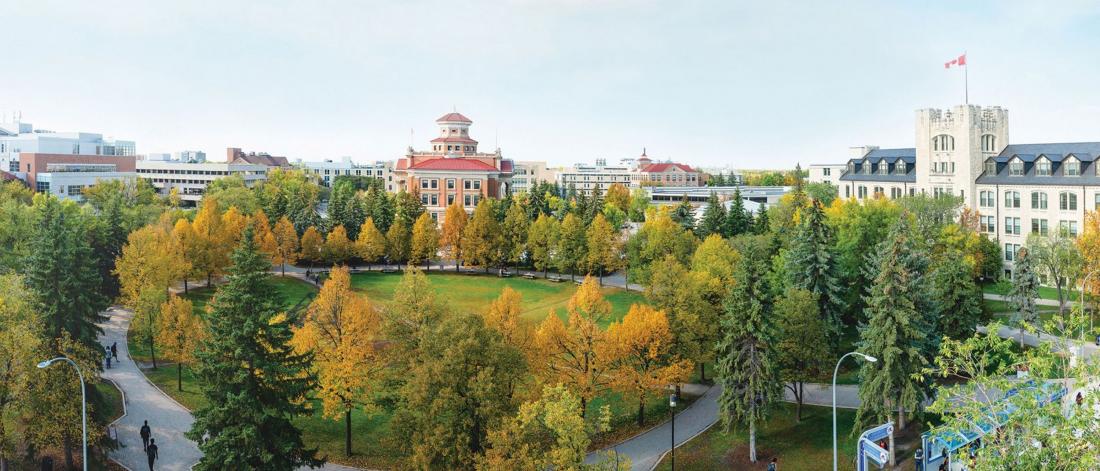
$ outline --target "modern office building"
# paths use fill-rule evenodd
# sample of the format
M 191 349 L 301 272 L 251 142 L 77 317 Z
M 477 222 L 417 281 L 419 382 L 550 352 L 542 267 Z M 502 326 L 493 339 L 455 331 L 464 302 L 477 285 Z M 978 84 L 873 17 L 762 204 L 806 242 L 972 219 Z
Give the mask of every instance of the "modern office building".
M 543 161 L 515 161 L 512 182 L 512 192 L 517 193 L 527 191 L 538 182 L 553 182 L 555 177 L 555 172 L 547 168 L 547 163 Z
M 200 201 L 205 193 L 208 185 L 215 180 L 232 176 L 240 176 L 248 187 L 258 182 L 267 179 L 268 165 L 233 162 L 198 162 L 176 161 L 142 160 L 136 162 L 136 175 L 148 181 L 155 188 L 161 196 L 167 196 L 172 188 L 176 188 L 181 201 L 193 205 Z
M 436 120 L 441 135 L 430 142 L 431 151 L 416 151 L 410 146 L 403 158 L 398 159 L 393 171 L 397 188 L 418 193 L 427 211 L 438 221 L 442 221 L 446 207 L 454 201 L 460 201 L 468 211 L 472 211 L 480 199 L 486 197 L 500 198 L 506 195 L 511 189 L 514 168 L 512 160 L 503 158 L 499 148 L 493 153 L 478 152 L 478 142 L 470 137 L 469 129 L 473 121 L 459 113 L 453 111 Z
M 12 173 L 23 180 L 37 192 L 53 194 L 63 199 L 83 200 L 83 190 L 101 181 L 131 178 L 136 178 L 134 156 L 118 156 L 33 153 L 19 153 L 19 159 L 16 163 L 18 171 Z
M 398 189 L 394 179 L 392 162 L 381 161 L 365 164 L 355 162 L 349 157 L 343 157 L 338 160 L 327 159 L 319 162 L 304 162 L 299 160 L 296 165 L 315 175 L 322 186 L 330 187 L 338 176 L 359 176 L 372 177 L 384 182 L 386 192 L 394 192 Z
M 183 162 L 190 162 L 199 163 L 206 162 L 206 153 L 202 151 L 197 151 L 185 150 L 176 153 L 176 160 Z
M 82 132 L 57 132 L 35 128 L 32 124 L 17 118 L 8 123 L 0 122 L 0 170 L 17 172 L 21 153 L 116 156 L 134 156 L 136 149 L 135 142 L 108 138 L 104 138 L 102 134 Z
M 609 187 L 616 183 L 630 187 L 635 180 L 633 166 L 627 163 L 621 163 L 617 165 L 608 165 L 605 159 L 596 159 L 595 165 L 575 164 L 571 167 L 558 170 L 555 175 L 556 182 L 564 190 L 571 187 L 577 191 L 590 196 L 597 188 L 601 194 L 606 194 Z

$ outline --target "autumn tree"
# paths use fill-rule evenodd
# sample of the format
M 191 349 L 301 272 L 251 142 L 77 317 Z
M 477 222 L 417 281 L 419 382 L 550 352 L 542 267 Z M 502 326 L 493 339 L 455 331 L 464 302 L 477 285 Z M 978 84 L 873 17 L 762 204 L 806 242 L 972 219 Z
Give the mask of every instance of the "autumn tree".
M 406 226 L 403 219 L 396 219 L 391 225 L 386 234 L 387 248 L 387 257 L 390 262 L 396 264 L 400 264 L 406 262 L 409 258 L 411 250 L 411 235 L 409 227 Z
M 614 206 L 621 211 L 625 213 L 630 212 L 630 206 L 631 200 L 630 190 L 620 183 L 613 183 L 608 189 L 604 199 L 605 202 Z
M 231 239 L 221 214 L 217 198 L 206 197 L 203 201 L 192 225 L 197 240 L 195 256 L 190 261 L 197 271 L 205 274 L 207 281 L 207 287 L 211 285 L 214 277 L 222 274 L 229 261 L 228 254 L 231 247 L 226 241 Z
M 595 216 L 586 233 L 586 263 L 589 273 L 596 272 L 600 283 L 602 286 L 602 278 L 605 272 L 612 272 L 618 268 L 621 258 L 621 251 L 618 231 L 613 228 L 601 214 Z
M 804 396 L 804 385 L 808 382 L 817 382 L 827 377 L 833 356 L 829 345 L 822 341 L 828 334 L 828 324 L 818 315 L 818 306 L 811 292 L 800 288 L 790 288 L 776 300 L 775 311 L 777 319 L 778 335 L 776 346 L 777 362 L 780 377 L 785 387 L 791 391 L 795 399 L 796 407 L 796 420 L 801 421 Z
M 598 282 L 589 275 L 570 299 L 567 306 L 568 322 L 564 324 L 556 313 L 551 312 L 539 326 L 535 334 L 535 345 L 544 360 L 542 364 L 544 380 L 548 383 L 560 382 L 580 396 L 582 414 L 586 413 L 587 404 L 609 386 L 611 378 L 608 369 L 607 341 L 606 332 L 599 326 L 607 321 L 611 313 L 611 307 L 601 294 Z
M 607 331 L 609 358 L 613 359 L 612 387 L 638 400 L 637 422 L 640 427 L 644 425 L 646 403 L 649 398 L 671 385 L 685 381 L 693 368 L 691 361 L 678 358 L 672 350 L 672 336 L 665 313 L 643 304 L 633 304 L 621 322 L 612 323 Z
M 461 244 L 467 221 L 467 214 L 460 201 L 456 198 L 447 208 L 445 212 L 445 217 L 442 228 L 439 245 L 447 256 L 454 260 L 455 264 L 455 270 L 459 270 L 460 262 L 462 255 Z
M 299 251 L 299 239 L 293 225 L 287 217 L 283 216 L 276 222 L 272 232 L 275 242 L 275 255 L 273 258 L 273 263 L 280 264 L 281 272 L 285 277 L 285 268 L 288 263 L 292 264 L 296 263 L 300 256 Z
M 398 380 L 404 380 L 410 362 L 414 361 L 419 351 L 421 338 L 429 327 L 439 324 L 446 314 L 445 305 L 438 301 L 434 290 L 427 276 L 413 265 L 409 265 L 394 291 L 394 300 L 384 314 L 383 332 L 390 345 L 388 350 L 390 362 L 395 366 L 390 370 L 399 376 Z
M 312 351 L 314 356 L 313 367 L 318 379 L 318 394 L 322 401 L 325 416 L 332 419 L 343 419 L 345 423 L 345 455 L 350 456 L 352 452 L 351 435 L 351 415 L 354 410 L 360 408 L 369 413 L 376 409 L 370 395 L 385 365 L 379 348 L 382 340 L 380 334 L 381 318 L 365 297 L 352 291 L 348 267 L 335 267 L 307 311 L 301 327 L 295 330 L 292 344 L 301 355 Z
M 501 226 L 501 236 L 500 241 L 501 261 L 506 263 L 517 264 L 522 261 L 527 250 L 527 240 L 529 233 L 529 220 L 521 204 L 513 203 L 507 210 L 504 220 Z
M 249 222 L 249 217 L 241 212 L 236 206 L 230 206 L 222 215 L 224 233 L 223 234 L 224 238 L 218 242 L 221 244 L 221 250 L 228 254 L 240 241 L 245 228 Z
M 679 225 L 671 218 L 669 209 L 662 208 L 651 212 L 652 216 L 647 216 L 645 222 L 639 230 L 627 243 L 627 259 L 629 263 L 628 272 L 630 279 L 636 282 L 645 284 L 649 283 L 652 264 L 656 261 L 662 260 L 668 255 L 672 255 L 683 264 L 688 264 L 698 242 L 692 233 Z
M 188 262 L 189 268 L 188 272 L 183 275 L 182 279 L 184 286 L 184 293 L 189 293 L 189 278 L 203 276 L 202 268 L 192 262 L 202 256 L 201 252 L 204 247 L 204 242 L 199 238 L 190 221 L 185 218 L 180 218 L 175 223 L 172 229 L 172 235 L 174 242 L 178 248 L 183 259 Z
M 322 250 L 323 256 L 326 262 L 334 265 L 338 265 L 346 264 L 350 258 L 354 255 L 354 249 L 351 241 L 348 239 L 346 230 L 342 225 L 338 225 L 329 232 Z
M 368 264 L 368 269 L 371 264 L 380 260 L 386 254 L 386 239 L 380 230 L 376 227 L 372 218 L 368 217 L 364 222 L 359 231 L 359 236 L 355 242 L 355 250 L 358 257 Z
M 299 257 L 313 262 L 320 261 L 322 257 L 322 252 L 324 245 L 324 239 L 318 230 L 313 226 L 309 226 L 301 236 L 300 249 L 300 253 Z
M 490 266 L 495 266 L 500 262 L 498 248 L 501 242 L 501 227 L 495 216 L 492 200 L 484 199 L 478 203 L 470 220 L 464 229 L 461 243 L 463 259 L 472 265 L 484 267 L 487 272 Z
M 35 307 L 35 294 L 28 289 L 22 276 L 14 273 L 0 275 L 0 468 L 8 469 L 8 463 L 16 457 L 19 444 L 23 438 L 19 427 L 15 426 L 19 418 L 33 412 L 30 407 L 34 375 L 39 374 L 35 366 L 43 357 L 42 349 L 46 344 L 43 320 Z
M 169 289 L 172 283 L 185 276 L 190 270 L 190 265 L 183 255 L 176 240 L 165 227 L 166 223 L 146 226 L 130 234 L 121 256 L 116 262 L 115 272 L 120 280 L 122 303 L 135 311 L 134 323 L 140 341 L 146 342 L 156 368 L 156 352 L 155 345 L 157 338 L 158 316 L 161 310 L 161 304 L 168 299 Z
M 163 352 L 176 361 L 177 365 L 177 390 L 182 392 L 182 367 L 184 363 L 193 364 L 195 360 L 194 351 L 198 345 L 206 335 L 206 329 L 200 318 L 195 315 L 193 306 L 190 300 L 171 294 L 165 302 L 160 306 L 160 314 L 157 320 L 157 342 Z
M 412 241 L 410 255 L 410 263 L 418 263 L 423 262 L 427 271 L 430 267 L 431 260 L 436 257 L 440 238 L 436 223 L 426 211 L 418 217 L 413 227 L 412 236 Z
M 560 227 L 557 220 L 545 214 L 540 214 L 537 219 L 530 227 L 527 243 L 531 256 L 532 263 L 535 269 L 543 271 L 546 279 L 548 269 L 556 264 L 554 258 L 558 240 Z
M 587 258 L 587 232 L 582 220 L 571 213 L 566 215 L 561 224 L 555 259 L 557 263 L 557 268 L 562 272 L 569 271 L 571 280 L 575 279 L 576 269 L 584 266 Z

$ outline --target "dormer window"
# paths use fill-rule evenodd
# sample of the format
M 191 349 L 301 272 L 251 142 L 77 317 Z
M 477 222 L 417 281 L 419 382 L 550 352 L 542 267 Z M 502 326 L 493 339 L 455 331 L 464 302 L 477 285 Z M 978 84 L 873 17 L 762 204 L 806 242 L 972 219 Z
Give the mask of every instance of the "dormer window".
M 865 161 L 863 164 L 863 173 L 867 175 L 871 175 L 871 170 L 872 164 L 869 162 Z
M 888 174 L 888 163 L 884 160 L 878 164 L 879 174 L 884 175 Z
M 1024 165 L 1022 161 L 1018 159 L 1013 159 L 1009 164 L 1010 176 L 1024 176 Z
M 907 166 L 906 162 L 902 161 L 899 160 L 895 165 L 895 170 L 896 174 L 901 175 L 905 175 L 907 172 Z
M 1070 158 L 1065 160 L 1063 164 L 1063 174 L 1066 176 L 1080 176 L 1080 162 L 1075 158 Z
M 847 173 L 852 174 L 856 173 L 855 172 L 855 165 L 853 162 L 849 162 L 848 164 L 848 168 Z
M 989 160 L 985 162 L 985 173 L 991 176 L 996 174 L 996 162 L 993 160 Z
M 1051 176 L 1051 162 L 1045 158 L 1041 158 L 1036 161 L 1036 176 Z
M 932 146 L 934 151 L 951 151 L 955 150 L 955 145 L 954 138 L 949 135 L 944 134 L 936 136 L 932 139 Z

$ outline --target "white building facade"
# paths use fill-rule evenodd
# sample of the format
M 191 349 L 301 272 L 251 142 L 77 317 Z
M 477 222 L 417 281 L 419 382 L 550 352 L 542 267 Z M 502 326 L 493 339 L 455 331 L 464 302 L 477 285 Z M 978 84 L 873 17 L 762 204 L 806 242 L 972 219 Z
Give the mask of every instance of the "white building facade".
M 7 123 L 0 123 L 0 170 L 12 172 L 18 171 L 19 153 L 125 156 L 133 156 L 137 153 L 134 141 L 117 140 L 109 138 L 104 138 L 102 134 L 81 132 L 59 132 L 37 129 L 30 123 L 17 120 Z
M 373 163 L 364 164 L 355 162 L 349 157 L 343 157 L 339 160 L 326 159 L 322 161 L 306 162 L 299 161 L 295 164 L 315 175 L 322 186 L 331 187 L 337 176 L 357 176 L 372 177 L 384 182 L 386 191 L 391 193 L 398 190 L 393 175 L 393 162 L 377 161 Z
M 835 186 L 839 185 L 839 178 L 844 172 L 846 166 L 842 163 L 838 164 L 811 164 L 808 168 L 808 176 L 807 181 L 810 183 L 824 183 L 831 184 Z
M 514 169 L 512 179 L 512 189 L 513 193 L 526 192 L 537 183 L 542 182 L 553 182 L 556 177 L 556 172 L 547 168 L 547 163 L 543 161 L 514 161 Z
M 172 188 L 176 188 L 181 201 L 194 204 L 201 200 L 209 184 L 215 180 L 232 176 L 240 176 L 248 187 L 259 181 L 266 180 L 269 167 L 264 165 L 220 162 L 210 162 L 198 163 L 174 161 L 159 161 L 141 160 L 136 162 L 136 176 L 149 181 L 162 197 L 168 195 Z

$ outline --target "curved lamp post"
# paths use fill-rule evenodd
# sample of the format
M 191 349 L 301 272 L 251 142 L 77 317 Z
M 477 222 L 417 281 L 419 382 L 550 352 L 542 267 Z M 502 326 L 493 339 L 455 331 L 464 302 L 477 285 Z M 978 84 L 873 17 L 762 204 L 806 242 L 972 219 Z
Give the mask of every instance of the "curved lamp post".
M 82 425 L 83 439 L 83 457 L 82 459 L 84 471 L 87 471 L 88 467 L 87 440 L 86 401 L 85 382 L 80 367 L 72 360 L 64 356 L 43 361 L 37 364 L 37 368 L 44 369 L 58 361 L 65 361 L 72 365 L 77 372 L 80 380 L 81 386 Z
M 858 352 L 853 351 L 842 356 L 838 361 L 834 372 L 832 386 L 832 408 L 833 415 L 832 419 L 833 425 L 833 470 L 837 471 L 838 467 L 837 434 L 836 401 L 836 379 L 840 364 L 847 357 L 851 355 L 856 355 L 872 363 L 877 362 L 877 358 Z
M 671 469 L 675 471 L 675 408 L 677 407 L 678 397 L 676 393 L 675 386 L 673 386 L 673 390 L 669 397 L 669 405 L 671 417 L 671 441 L 670 445 L 671 457 Z

